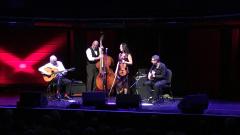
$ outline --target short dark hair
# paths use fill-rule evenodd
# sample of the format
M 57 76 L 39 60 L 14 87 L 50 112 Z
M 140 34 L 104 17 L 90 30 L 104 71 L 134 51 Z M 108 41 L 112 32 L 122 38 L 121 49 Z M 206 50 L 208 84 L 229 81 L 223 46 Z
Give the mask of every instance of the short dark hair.
M 152 59 L 159 61 L 160 61 L 160 59 L 159 55 L 154 55 L 153 54 Z

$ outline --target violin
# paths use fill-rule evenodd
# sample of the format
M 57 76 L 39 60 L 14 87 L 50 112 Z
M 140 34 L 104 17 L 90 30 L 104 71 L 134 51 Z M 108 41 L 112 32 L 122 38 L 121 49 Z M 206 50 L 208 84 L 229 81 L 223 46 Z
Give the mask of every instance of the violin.
M 127 57 L 125 53 L 121 54 L 120 53 L 119 60 L 120 58 L 119 64 L 118 75 L 123 77 L 124 76 L 125 76 L 129 73 L 127 65 L 125 62 L 124 58 L 126 58 Z
M 118 75 L 124 77 L 122 76 L 126 76 L 128 73 L 128 71 L 127 64 L 123 62 L 119 64 L 119 68 Z

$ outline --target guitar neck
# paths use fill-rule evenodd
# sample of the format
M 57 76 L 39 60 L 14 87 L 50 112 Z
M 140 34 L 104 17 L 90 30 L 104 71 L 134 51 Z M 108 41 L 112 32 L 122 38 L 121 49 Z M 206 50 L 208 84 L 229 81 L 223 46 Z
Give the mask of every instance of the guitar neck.
M 58 74 L 63 72 L 67 72 L 69 70 L 62 70 L 64 71 L 59 71 L 52 73 L 54 74 Z
M 66 72 L 74 70 L 76 68 L 69 68 L 71 69 L 66 69 L 62 71 L 58 71 L 57 73 Z

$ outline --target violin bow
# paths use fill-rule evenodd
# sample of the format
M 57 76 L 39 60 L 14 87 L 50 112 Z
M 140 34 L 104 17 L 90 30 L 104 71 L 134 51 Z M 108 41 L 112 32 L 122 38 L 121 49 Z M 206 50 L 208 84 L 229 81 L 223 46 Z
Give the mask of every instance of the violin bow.
M 112 90 L 115 83 L 116 78 L 118 69 L 119 67 L 119 63 L 118 61 L 115 71 L 115 72 L 114 76 L 115 74 L 114 78 L 111 88 L 108 94 L 109 97 Z

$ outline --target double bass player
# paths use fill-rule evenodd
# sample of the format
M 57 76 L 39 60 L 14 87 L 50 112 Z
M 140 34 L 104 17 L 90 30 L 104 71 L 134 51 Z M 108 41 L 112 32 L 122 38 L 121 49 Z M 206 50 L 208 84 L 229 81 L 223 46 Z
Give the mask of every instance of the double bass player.
M 86 50 L 87 60 L 87 64 L 86 68 L 87 74 L 87 92 L 95 92 L 96 90 L 100 91 L 104 91 L 109 90 L 112 85 L 113 80 L 114 78 L 114 74 L 110 67 L 113 63 L 113 59 L 109 56 L 108 57 L 107 52 L 104 53 L 102 42 L 104 35 L 101 35 L 99 43 L 97 40 L 94 40 L 91 46 Z
M 96 77 L 98 73 L 98 69 L 96 68 L 96 64 L 100 59 L 101 58 L 100 53 L 99 42 L 96 40 L 94 40 L 89 48 L 88 47 L 86 51 L 87 61 L 86 69 L 87 73 L 87 92 L 94 92 L 96 88 Z

